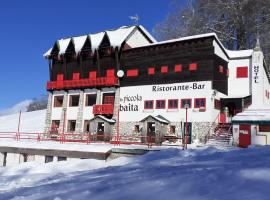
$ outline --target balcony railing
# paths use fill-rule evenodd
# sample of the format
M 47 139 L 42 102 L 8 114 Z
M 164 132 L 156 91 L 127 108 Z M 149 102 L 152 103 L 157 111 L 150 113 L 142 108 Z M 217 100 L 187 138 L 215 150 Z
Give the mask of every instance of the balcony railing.
M 88 79 L 72 80 L 55 81 L 51 81 L 47 82 L 47 90 L 60 89 L 76 88 L 81 87 L 87 87 L 106 86 L 112 86 L 117 84 L 118 82 L 117 78 L 115 77 L 99 77 L 97 78 Z
M 93 113 L 94 115 L 99 114 L 113 114 L 114 108 L 115 107 L 111 104 L 105 104 L 101 105 L 94 105 L 93 108 Z

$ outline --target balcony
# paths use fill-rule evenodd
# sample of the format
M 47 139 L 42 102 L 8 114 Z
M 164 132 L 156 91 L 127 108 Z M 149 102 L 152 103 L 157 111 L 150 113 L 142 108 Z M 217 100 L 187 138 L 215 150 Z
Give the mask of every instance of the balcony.
M 93 113 L 94 115 L 99 114 L 113 114 L 114 108 L 115 107 L 111 104 L 105 104 L 101 105 L 94 105 L 93 108 Z
M 116 77 L 100 77 L 96 78 L 88 79 L 70 80 L 66 80 L 52 81 L 47 82 L 47 90 L 62 89 L 71 89 L 85 87 L 89 87 L 108 86 L 113 86 L 118 84 L 118 81 Z

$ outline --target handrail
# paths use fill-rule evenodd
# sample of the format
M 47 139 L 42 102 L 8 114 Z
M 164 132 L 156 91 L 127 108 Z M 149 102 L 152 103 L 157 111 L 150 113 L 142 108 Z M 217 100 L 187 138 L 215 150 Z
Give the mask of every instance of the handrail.
M 219 112 L 215 119 L 212 123 L 209 129 L 208 130 L 206 135 L 205 136 L 204 144 L 206 144 L 209 139 L 210 133 L 210 132 L 213 128 L 216 123 L 217 119 L 219 119 L 220 114 Z

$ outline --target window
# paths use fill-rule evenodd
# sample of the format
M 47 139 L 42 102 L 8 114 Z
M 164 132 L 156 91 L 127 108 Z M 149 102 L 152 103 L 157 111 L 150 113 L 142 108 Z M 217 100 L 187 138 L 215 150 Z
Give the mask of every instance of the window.
M 189 70 L 192 71 L 198 70 L 197 69 L 197 63 L 191 63 L 189 66 Z
M 62 107 L 63 106 L 63 102 L 64 96 L 62 95 L 60 96 L 55 96 L 54 99 L 54 107 Z
M 168 108 L 171 109 L 178 109 L 178 99 L 169 99 L 168 102 Z
M 148 74 L 151 75 L 155 74 L 155 68 L 151 67 L 152 68 L 148 68 Z
M 134 131 L 135 133 L 139 133 L 140 132 L 140 128 L 139 125 L 135 125 L 134 127 Z
M 69 100 L 69 106 L 72 107 L 77 107 L 79 104 L 79 97 L 81 96 L 77 95 L 70 95 Z
M 194 100 L 194 108 L 205 108 L 206 106 L 206 99 L 204 98 L 197 98 L 195 99 Z
M 147 100 L 145 101 L 144 102 L 144 109 L 153 109 L 153 107 L 154 101 L 152 100 Z
M 169 132 L 169 134 L 175 134 L 176 129 L 175 125 L 170 125 Z
M 220 65 L 219 68 L 219 73 L 224 73 L 224 67 Z
M 66 161 L 67 159 L 67 157 L 63 157 L 59 156 L 57 157 L 57 161 Z
M 161 69 L 161 73 L 168 73 L 168 66 L 162 66 Z
M 90 131 L 90 120 L 85 120 L 84 123 L 84 132 L 85 132 L 89 133 Z
M 177 64 L 176 66 L 175 64 L 175 68 L 174 71 L 177 72 L 181 72 L 182 70 L 182 65 L 181 64 Z
M 58 131 L 60 124 L 60 120 L 52 120 L 51 128 L 50 133 L 55 134 L 59 133 L 58 132 Z
M 259 132 L 270 132 L 270 125 L 264 124 L 266 125 L 259 125 Z
M 85 106 L 92 106 L 96 104 L 96 94 L 87 94 L 86 97 Z
M 166 101 L 164 100 L 156 100 L 156 109 L 165 109 L 166 105 Z
M 109 104 L 114 105 L 114 95 L 116 94 L 112 93 L 104 93 L 103 96 L 103 104 Z
M 218 110 L 222 107 L 221 106 L 220 100 L 215 99 L 214 102 L 214 108 Z
M 190 109 L 192 107 L 191 103 L 192 105 L 191 100 L 192 99 L 181 99 L 181 108 L 185 108 L 185 106 L 187 103 Z
M 53 162 L 53 156 L 50 156 L 46 155 L 45 158 L 45 163 Z
M 248 67 L 246 66 L 244 67 L 237 67 L 237 73 L 236 77 L 239 78 L 247 78 L 248 76 Z
M 76 120 L 68 120 L 68 124 L 67 131 L 70 132 L 74 132 L 76 127 Z
M 134 76 L 138 76 L 138 70 L 136 69 L 132 69 L 134 70 L 127 70 L 127 76 L 130 77 Z

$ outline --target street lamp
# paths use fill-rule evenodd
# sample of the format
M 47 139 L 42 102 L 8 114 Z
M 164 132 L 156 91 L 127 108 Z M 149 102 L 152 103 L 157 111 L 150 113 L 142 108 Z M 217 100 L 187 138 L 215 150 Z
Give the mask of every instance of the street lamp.
M 187 102 L 184 106 L 184 107 L 186 111 L 186 120 L 185 127 L 185 131 L 184 146 L 183 144 L 184 149 L 187 149 L 188 137 L 188 121 L 187 123 L 188 119 L 188 111 L 189 105 Z

